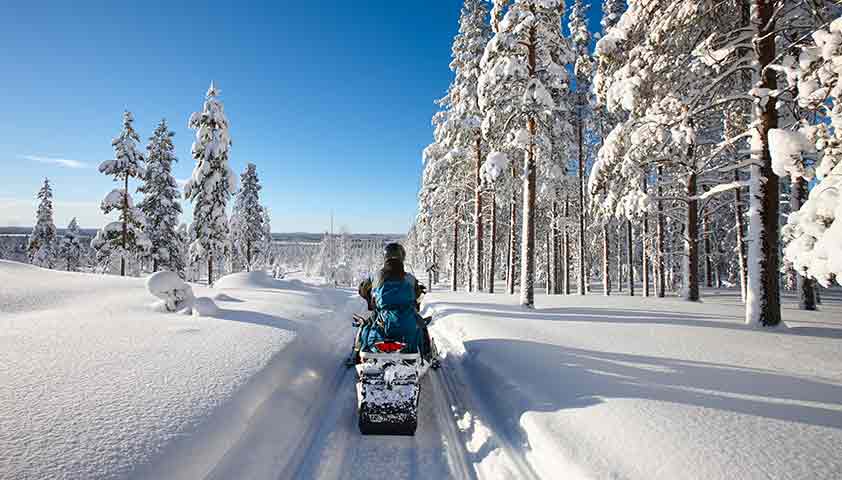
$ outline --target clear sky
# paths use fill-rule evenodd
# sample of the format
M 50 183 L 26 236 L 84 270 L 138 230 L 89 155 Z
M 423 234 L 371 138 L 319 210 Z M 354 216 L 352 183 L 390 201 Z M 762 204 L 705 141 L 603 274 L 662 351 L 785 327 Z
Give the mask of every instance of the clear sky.
M 431 116 L 437 108 L 432 102 L 444 94 L 453 75 L 448 68 L 451 42 L 457 28 L 461 0 L 402 1 L 368 0 L 360 2 L 329 0 L 285 2 L 209 1 L 189 5 L 181 1 L 98 1 L 0 2 L 0 194 L 0 225 L 30 226 L 34 220 L 34 197 L 45 175 L 54 183 L 57 225 L 63 227 L 75 215 L 83 227 L 98 227 L 106 222 L 97 205 L 115 184 L 95 170 L 100 161 L 113 157 L 111 139 L 119 133 L 123 109 L 131 110 L 144 145 L 160 118 L 166 118 L 176 134 L 176 179 L 187 179 L 194 165 L 189 153 L 194 133 L 185 126 L 190 113 L 200 109 L 211 79 L 220 87 L 233 139 L 230 162 L 238 175 L 248 162 L 256 163 L 263 187 L 262 200 L 272 211 L 273 231 L 324 231 L 333 210 L 337 223 L 355 232 L 405 233 L 414 217 L 423 148 L 432 140 Z M 599 2 L 593 2 L 591 27 L 598 28 Z

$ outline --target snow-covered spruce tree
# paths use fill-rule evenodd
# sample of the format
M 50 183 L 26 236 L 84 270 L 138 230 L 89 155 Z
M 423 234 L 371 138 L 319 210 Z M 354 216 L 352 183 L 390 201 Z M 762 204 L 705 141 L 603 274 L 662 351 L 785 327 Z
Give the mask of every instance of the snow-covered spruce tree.
M 495 13 L 505 9 L 505 13 L 497 25 L 495 33 L 486 48 L 481 64 L 483 72 L 479 82 L 480 106 L 484 112 L 483 133 L 499 145 L 507 141 L 524 150 L 523 179 L 523 229 L 521 249 L 521 304 L 529 308 L 534 307 L 535 258 L 536 180 L 539 164 L 551 161 L 550 135 L 559 107 L 549 89 L 560 89 L 566 87 L 567 73 L 563 65 L 568 63 L 570 54 L 566 43 L 559 33 L 563 4 L 557 0 L 516 0 L 507 6 L 508 2 L 495 2 Z
M 809 292 L 809 279 L 813 279 L 826 287 L 842 283 L 842 191 L 842 89 L 838 65 L 842 63 L 842 18 L 837 18 L 827 26 L 819 29 L 811 35 L 811 41 L 803 46 L 796 56 L 784 56 L 779 67 L 786 75 L 787 84 L 794 92 L 798 106 L 809 112 L 814 119 L 814 125 L 801 124 L 798 131 L 773 130 L 770 134 L 770 147 L 774 170 L 779 175 L 786 175 L 799 184 L 815 178 L 817 182 L 810 192 L 809 197 L 799 209 L 790 214 L 782 235 L 786 243 L 784 254 L 799 274 L 805 277 L 799 284 L 799 297 L 802 308 L 815 309 L 814 292 Z M 816 157 L 814 162 L 807 162 L 805 157 Z
M 272 268 L 276 259 L 275 250 L 273 247 L 273 241 L 271 229 L 271 219 L 269 209 L 264 205 L 262 208 L 262 213 L 261 234 L 258 242 L 259 258 L 259 264 L 263 269 Z
M 471 278 L 466 278 L 472 289 L 483 290 L 483 272 L 484 258 L 483 187 L 480 176 L 480 170 L 484 157 L 485 144 L 480 127 L 482 113 L 478 103 L 477 83 L 480 73 L 480 61 L 491 33 L 485 21 L 489 12 L 483 0 L 465 0 L 459 20 L 459 32 L 453 40 L 451 69 L 455 75 L 446 97 L 439 101 L 445 112 L 437 121 L 435 137 L 442 151 L 453 152 L 450 160 L 468 163 L 472 168 L 465 167 L 471 177 L 454 177 L 449 181 L 462 183 L 464 188 L 473 194 L 473 244 L 471 248 L 473 255 L 469 262 Z M 457 196 L 468 204 L 468 194 Z
M 232 255 L 235 259 L 234 264 L 244 266 L 247 271 L 252 271 L 257 263 L 263 251 L 261 240 L 264 234 L 263 229 L 263 221 L 264 215 L 263 208 L 260 203 L 259 193 L 262 188 L 259 182 L 255 164 L 249 163 L 241 176 L 240 188 L 235 198 L 234 205 L 230 221 L 230 230 L 232 249 Z
M 577 293 L 583 296 L 586 292 L 586 277 L 585 254 L 585 216 L 586 212 L 585 197 L 585 173 L 586 151 L 585 124 L 588 119 L 590 85 L 593 72 L 593 64 L 589 52 L 590 34 L 587 27 L 587 5 L 581 0 L 575 0 L 570 14 L 569 29 L 576 56 L 574 67 L 576 82 L 575 114 L 578 184 L 578 219 L 577 244 L 578 252 Z
M 137 190 L 145 195 L 139 206 L 147 220 L 145 232 L 152 245 L 149 255 L 152 262 L 152 271 L 156 272 L 162 268 L 176 273 L 183 278 L 185 265 L 180 253 L 182 249 L 181 240 L 176 231 L 182 209 L 179 200 L 180 195 L 176 181 L 172 174 L 172 164 L 177 161 L 174 151 L 173 139 L 174 133 L 169 130 L 165 120 L 161 120 L 149 141 L 147 148 L 146 169 L 143 183 Z
M 147 253 L 151 245 L 143 230 L 145 219 L 143 213 L 135 206 L 132 198 L 128 191 L 129 178 L 141 178 L 145 175 L 143 154 L 137 148 L 139 137 L 132 125 L 134 119 L 131 112 L 125 111 L 123 115 L 123 126 L 119 136 L 113 139 L 112 144 L 115 151 L 115 159 L 102 162 L 99 166 L 99 172 L 112 177 L 114 181 L 122 183 L 122 188 L 112 190 L 102 201 L 101 209 L 106 215 L 118 211 L 118 220 L 108 224 L 98 232 L 91 244 L 96 252 L 98 268 L 104 271 L 110 270 L 113 262 L 120 258 L 120 275 L 125 276 L 127 272 L 127 261 L 132 260 L 134 269 L 139 267 L 140 257 Z
M 80 230 L 75 216 L 70 222 L 64 234 L 59 247 L 59 256 L 63 267 L 68 271 L 78 271 L 81 265 L 83 252 L 83 247 L 80 240 Z
M 223 103 L 217 98 L 220 92 L 212 82 L 201 112 L 194 112 L 189 119 L 188 127 L 196 131 L 196 138 L 191 149 L 192 156 L 196 162 L 192 175 L 185 185 L 185 198 L 193 202 L 194 210 L 191 229 L 195 237 L 189 248 L 189 254 L 192 261 L 206 261 L 208 273 L 208 284 L 213 285 L 214 260 L 224 256 L 228 233 L 228 224 L 226 216 L 226 207 L 231 196 L 236 189 L 236 178 L 229 165 L 229 149 L 231 144 L 228 121 L 224 113 Z
M 42 186 L 37 195 L 39 202 L 36 217 L 36 222 L 32 232 L 28 238 L 27 251 L 30 263 L 45 268 L 55 268 L 57 263 L 56 229 L 53 218 L 53 194 L 49 179 L 45 178 Z

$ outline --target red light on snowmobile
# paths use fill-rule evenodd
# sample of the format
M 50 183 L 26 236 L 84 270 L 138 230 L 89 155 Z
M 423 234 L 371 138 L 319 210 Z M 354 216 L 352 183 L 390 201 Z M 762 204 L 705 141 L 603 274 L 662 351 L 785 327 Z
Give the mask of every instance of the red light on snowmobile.
M 397 342 L 390 342 L 378 342 L 374 344 L 375 348 L 379 351 L 385 353 L 393 353 L 398 352 L 403 349 L 406 345 L 405 343 Z

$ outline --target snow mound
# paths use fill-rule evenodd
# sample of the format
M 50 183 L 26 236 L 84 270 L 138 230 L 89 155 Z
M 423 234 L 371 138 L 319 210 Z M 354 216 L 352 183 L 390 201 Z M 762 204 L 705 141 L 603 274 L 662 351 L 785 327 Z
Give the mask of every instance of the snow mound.
M 227 302 L 241 302 L 243 301 L 237 298 L 236 298 L 224 293 L 218 293 L 212 297 L 214 301 Z
M 298 279 L 288 280 L 282 280 L 276 279 L 271 276 L 265 271 L 253 271 L 251 272 L 240 272 L 227 275 L 219 279 L 215 282 L 214 287 L 218 289 L 266 289 L 289 290 L 295 290 L 302 291 L 311 288 L 305 283 Z
M 216 304 L 213 299 L 206 297 L 200 297 L 195 299 L 193 306 L 193 315 L 196 316 L 208 317 L 218 315 L 220 310 Z
M 176 273 L 168 271 L 163 271 L 152 274 L 146 280 L 147 291 L 154 296 L 162 300 L 164 309 L 171 312 L 178 311 L 192 306 L 194 299 L 194 295 L 191 287 L 180 278 Z

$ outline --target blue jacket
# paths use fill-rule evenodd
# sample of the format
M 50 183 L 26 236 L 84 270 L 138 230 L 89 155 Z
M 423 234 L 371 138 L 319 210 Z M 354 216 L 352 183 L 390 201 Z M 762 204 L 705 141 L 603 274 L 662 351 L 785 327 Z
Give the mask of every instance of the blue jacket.
M 411 274 L 405 273 L 402 279 L 385 279 L 382 269 L 371 280 L 371 295 L 374 306 L 374 322 L 366 327 L 362 334 L 362 351 L 370 351 L 375 343 L 386 340 L 400 341 L 408 345 L 407 352 L 417 352 L 421 337 L 417 322 L 416 302 L 417 296 L 417 281 Z

